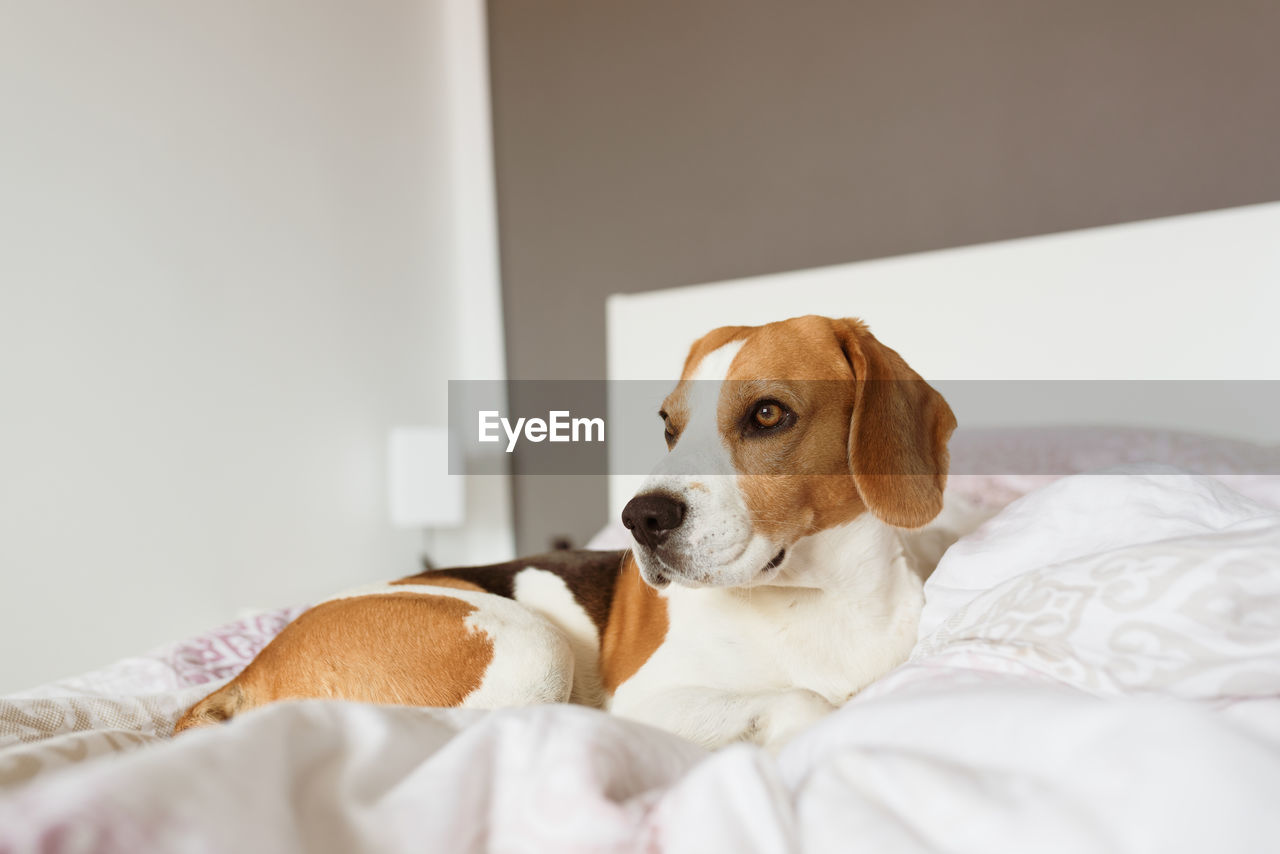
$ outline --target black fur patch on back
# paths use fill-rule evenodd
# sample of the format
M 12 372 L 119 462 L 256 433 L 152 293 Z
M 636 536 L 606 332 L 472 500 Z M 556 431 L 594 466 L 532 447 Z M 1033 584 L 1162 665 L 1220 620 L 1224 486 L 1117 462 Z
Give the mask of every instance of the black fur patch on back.
M 534 568 L 550 572 L 560 577 L 603 636 L 617 582 L 627 551 L 613 551 L 563 550 L 491 565 L 430 570 L 400 580 L 395 583 L 428 583 L 442 577 L 455 579 L 473 584 L 487 592 L 508 598 L 514 598 L 515 576 L 525 569 Z

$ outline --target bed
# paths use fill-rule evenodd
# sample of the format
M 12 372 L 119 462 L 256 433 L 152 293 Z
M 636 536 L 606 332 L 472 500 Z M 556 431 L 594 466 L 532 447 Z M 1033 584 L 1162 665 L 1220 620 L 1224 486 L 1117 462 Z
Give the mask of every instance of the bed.
M 668 734 L 588 709 L 560 706 L 481 712 L 309 702 L 274 705 L 220 727 L 168 738 L 179 711 L 241 669 L 301 608 L 283 608 L 0 701 L 0 850 L 539 851 L 1007 851 L 1259 851 L 1280 837 L 1273 792 L 1280 790 L 1280 459 L 1268 407 L 1245 419 L 1227 401 L 1101 424 L 1106 413 L 1039 413 L 1045 422 L 968 419 L 952 494 L 993 510 L 992 520 L 949 550 L 928 583 L 919 639 L 910 660 L 774 754 L 745 744 L 710 753 Z M 610 379 L 649 380 L 674 375 L 689 340 L 712 326 L 810 312 L 860 315 L 929 378 L 965 381 L 1037 379 L 1234 380 L 1265 394 L 1280 368 L 1280 348 L 1269 330 L 1280 311 L 1280 205 L 1268 205 L 891 260 L 614 299 L 609 306 Z M 627 474 L 610 483 L 615 507 L 631 492 Z M 1161 295 L 1134 289 L 1134 280 L 1160 281 Z M 610 526 L 596 544 L 615 544 L 623 533 Z

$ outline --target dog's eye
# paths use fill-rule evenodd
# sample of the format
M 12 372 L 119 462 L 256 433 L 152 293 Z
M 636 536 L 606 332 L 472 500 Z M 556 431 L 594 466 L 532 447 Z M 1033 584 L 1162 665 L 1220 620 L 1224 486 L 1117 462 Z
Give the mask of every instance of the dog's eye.
M 754 405 L 751 416 L 752 423 L 756 427 L 763 430 L 767 430 L 775 428 L 782 424 L 789 414 L 788 410 L 776 401 L 769 400 L 759 402 Z
M 663 410 L 658 413 L 663 422 L 664 428 L 664 437 L 668 446 L 672 446 L 676 440 L 677 435 L 669 419 L 669 414 Z

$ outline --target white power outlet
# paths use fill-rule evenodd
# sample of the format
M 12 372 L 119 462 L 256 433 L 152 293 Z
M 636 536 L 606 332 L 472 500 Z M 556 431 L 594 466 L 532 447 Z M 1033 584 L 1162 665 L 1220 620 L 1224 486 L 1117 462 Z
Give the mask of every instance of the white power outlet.
M 389 506 L 392 525 L 406 528 L 431 528 L 454 527 L 463 524 L 465 507 L 464 474 L 450 474 L 448 432 L 445 428 L 400 427 L 392 430 L 390 435 L 388 461 Z M 460 465 L 454 464 L 453 471 L 460 471 Z

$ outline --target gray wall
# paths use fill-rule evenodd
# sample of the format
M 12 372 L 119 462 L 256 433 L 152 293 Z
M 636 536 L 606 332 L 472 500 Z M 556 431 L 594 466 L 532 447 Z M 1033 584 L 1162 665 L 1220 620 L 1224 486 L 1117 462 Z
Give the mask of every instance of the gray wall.
M 604 296 L 631 292 L 1280 199 L 1280 3 L 1066 0 L 1058 2 L 759 2 L 755 0 L 489 0 L 492 85 L 509 372 L 512 378 L 588 378 L 604 376 Z M 582 540 L 606 521 L 603 478 L 519 478 L 516 487 L 518 548 L 540 550 L 554 533 Z

